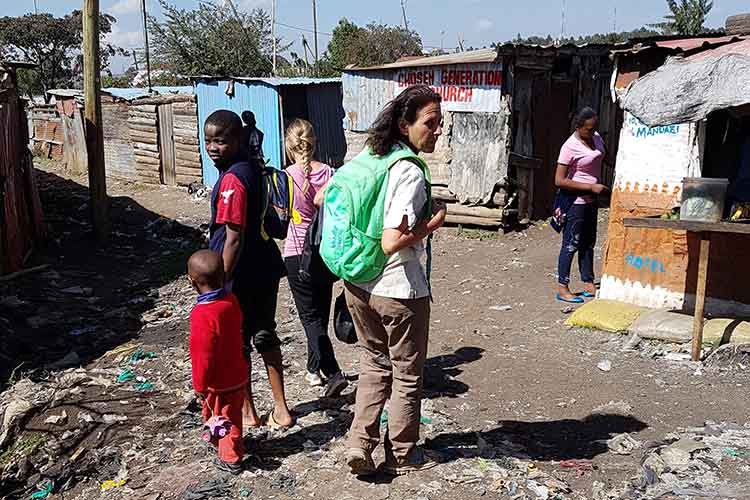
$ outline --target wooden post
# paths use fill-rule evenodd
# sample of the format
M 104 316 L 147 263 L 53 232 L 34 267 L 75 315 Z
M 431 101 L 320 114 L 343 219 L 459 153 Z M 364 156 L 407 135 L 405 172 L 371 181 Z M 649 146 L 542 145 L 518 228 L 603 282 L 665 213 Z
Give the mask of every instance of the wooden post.
M 707 275 L 710 247 L 710 233 L 700 232 L 699 234 L 701 239 L 700 246 L 699 263 L 696 290 L 696 298 L 694 314 L 692 346 L 692 361 L 700 361 L 702 343 L 704 316 Z
M 83 65 L 85 108 L 85 125 L 88 160 L 90 203 L 91 217 L 95 236 L 99 242 L 104 242 L 109 236 L 109 201 L 106 189 L 100 87 L 99 10 L 99 0 L 84 0 L 83 27 L 83 48 L 84 58 Z
M 144 49 L 145 47 L 146 65 L 147 78 L 148 90 L 150 94 L 152 91 L 151 73 L 150 62 L 150 55 L 148 35 L 148 17 L 146 9 L 146 0 L 142 0 L 141 6 L 143 21 Z

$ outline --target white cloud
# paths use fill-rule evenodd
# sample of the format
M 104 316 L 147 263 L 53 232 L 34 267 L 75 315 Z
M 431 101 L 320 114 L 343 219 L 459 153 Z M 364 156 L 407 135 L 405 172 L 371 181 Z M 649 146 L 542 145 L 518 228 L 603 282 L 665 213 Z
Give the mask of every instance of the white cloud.
M 141 31 L 122 31 L 120 27 L 116 24 L 112 24 L 112 32 L 108 34 L 106 38 L 107 42 L 120 47 L 127 48 L 135 48 L 143 46 L 143 35 Z
M 477 31 L 482 32 L 488 31 L 492 29 L 494 27 L 494 23 L 491 20 L 484 18 L 477 20 L 476 25 Z
M 136 13 L 140 11 L 141 4 L 140 0 L 117 0 L 117 2 L 108 9 L 108 12 L 114 14 L 127 14 Z

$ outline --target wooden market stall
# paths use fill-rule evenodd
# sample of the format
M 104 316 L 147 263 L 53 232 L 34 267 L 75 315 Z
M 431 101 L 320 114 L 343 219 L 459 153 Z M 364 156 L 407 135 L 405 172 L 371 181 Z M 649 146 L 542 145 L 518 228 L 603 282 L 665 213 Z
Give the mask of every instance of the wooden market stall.
M 715 37 L 708 39 L 670 40 L 668 48 L 683 48 L 678 57 L 668 58 L 662 47 L 623 54 L 616 59 L 613 90 L 625 112 L 612 199 L 600 297 L 632 303 L 641 306 L 692 311 L 695 315 L 693 357 L 700 356 L 703 316 L 750 317 L 750 268 L 744 265 L 750 258 L 750 225 L 744 224 L 742 212 L 750 205 L 750 94 L 741 90 L 750 87 L 750 40 L 739 37 Z M 716 216 L 698 223 L 669 213 L 691 194 L 685 183 L 686 177 L 706 182 L 710 179 L 724 179 L 729 188 L 717 201 Z

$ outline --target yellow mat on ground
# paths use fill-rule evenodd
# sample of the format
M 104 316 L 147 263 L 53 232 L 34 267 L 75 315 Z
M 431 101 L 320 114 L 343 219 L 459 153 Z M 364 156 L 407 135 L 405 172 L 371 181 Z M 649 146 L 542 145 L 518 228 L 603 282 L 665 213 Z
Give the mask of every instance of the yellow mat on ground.
M 565 322 L 566 326 L 571 326 L 589 328 L 612 332 L 626 332 L 632 324 L 645 309 L 640 307 L 625 303 L 611 300 L 597 299 L 586 304 L 577 309 Z
M 739 344 L 750 343 L 750 321 L 745 321 L 721 318 L 712 319 L 704 323 L 703 338 L 703 343 L 713 343 L 720 340 L 724 343 Z

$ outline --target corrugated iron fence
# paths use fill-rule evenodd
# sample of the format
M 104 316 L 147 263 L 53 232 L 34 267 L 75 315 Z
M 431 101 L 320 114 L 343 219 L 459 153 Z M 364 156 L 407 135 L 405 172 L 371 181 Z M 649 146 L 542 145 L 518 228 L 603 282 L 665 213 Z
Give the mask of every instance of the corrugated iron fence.
M 44 236 L 41 205 L 36 185 L 30 151 L 28 149 L 28 124 L 23 103 L 19 97 L 16 85 L 15 69 L 0 65 L 0 275 L 20 270 L 35 241 Z

